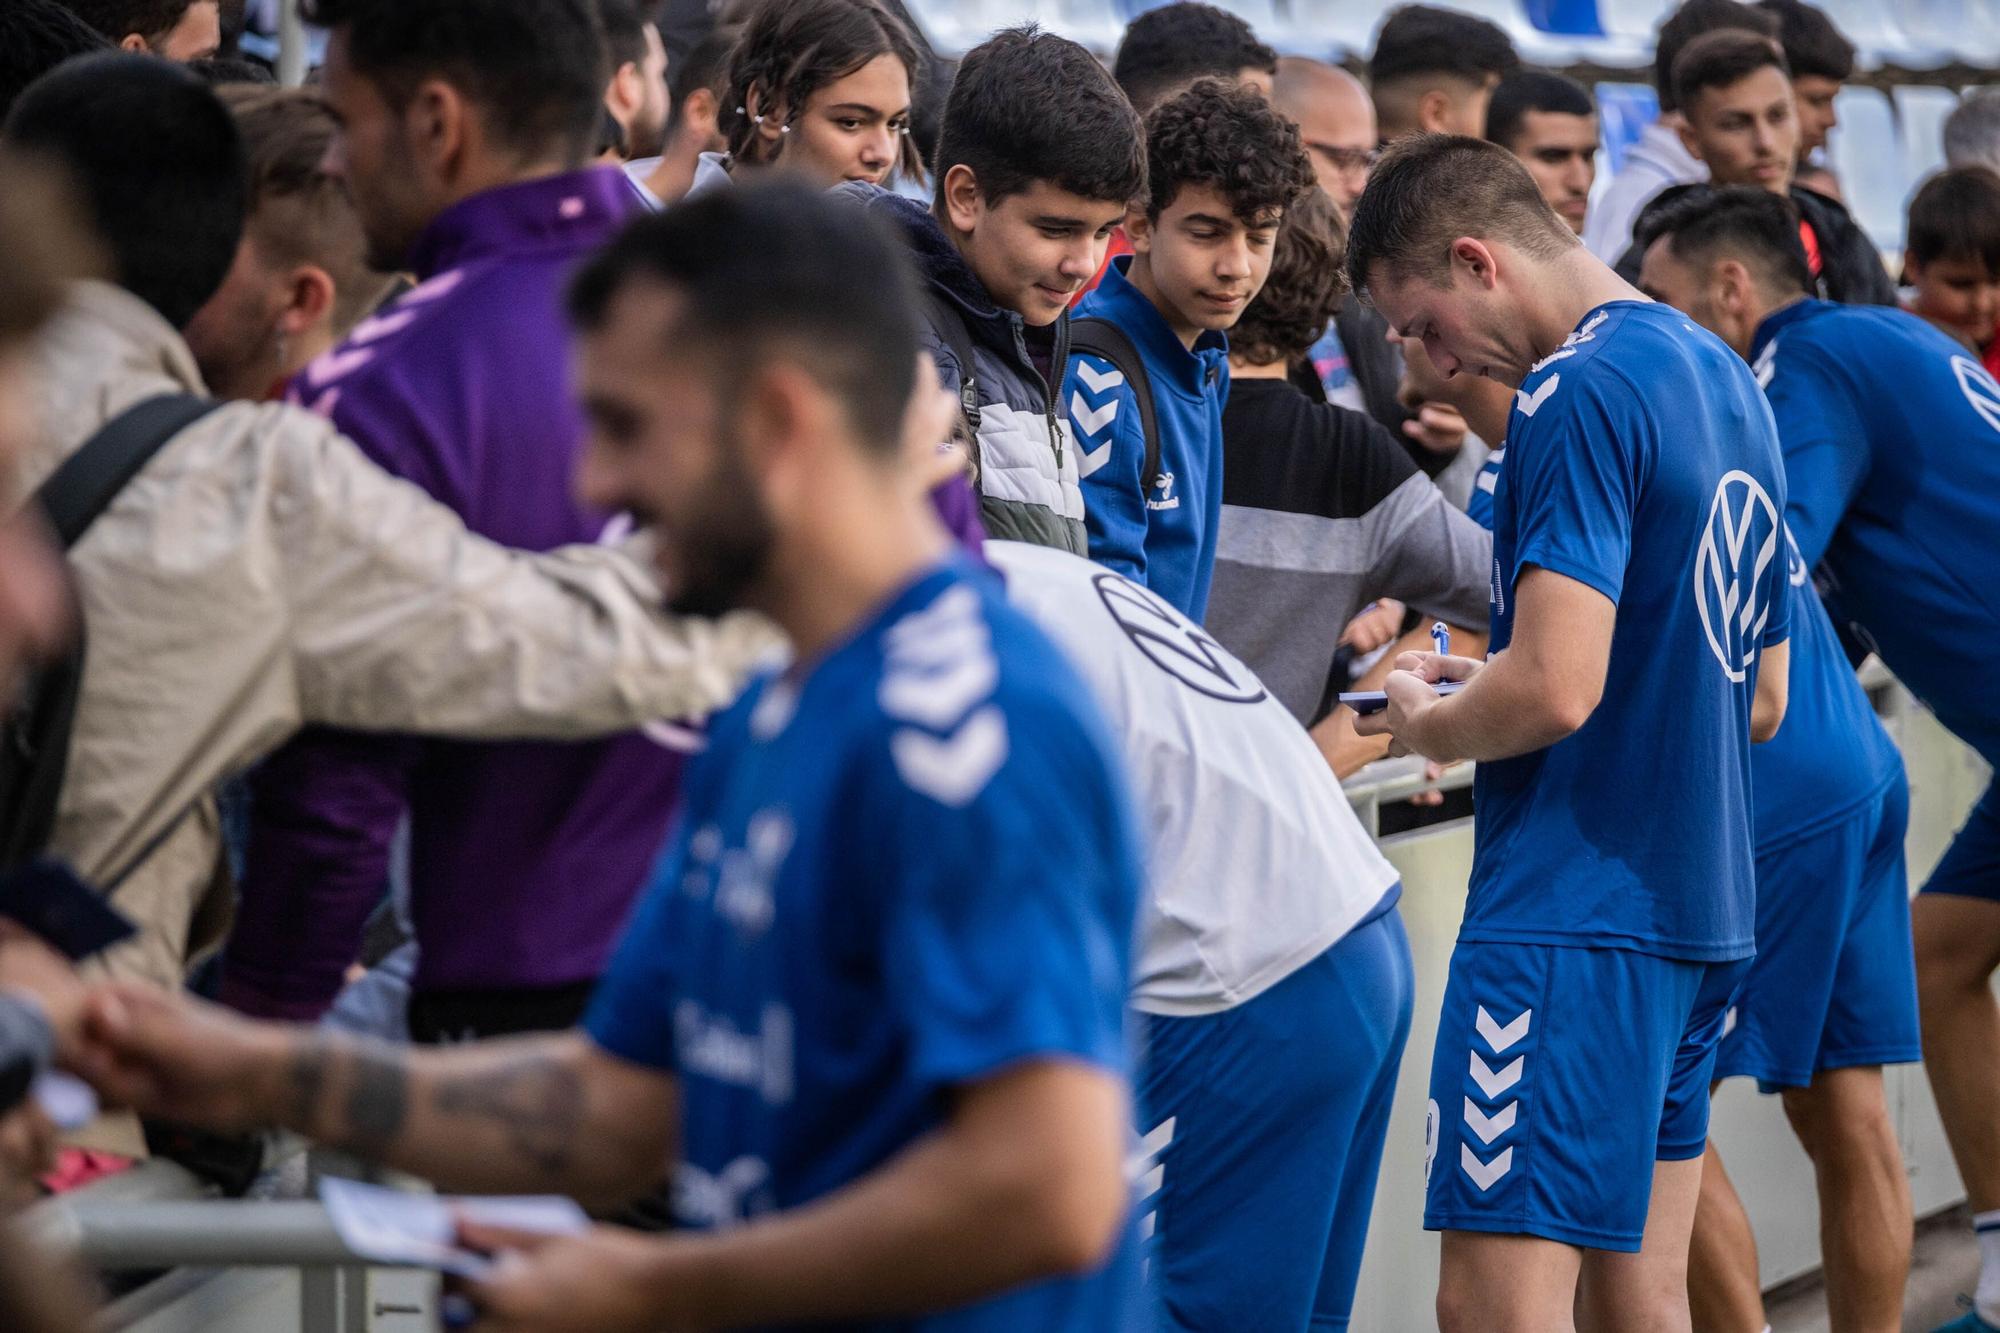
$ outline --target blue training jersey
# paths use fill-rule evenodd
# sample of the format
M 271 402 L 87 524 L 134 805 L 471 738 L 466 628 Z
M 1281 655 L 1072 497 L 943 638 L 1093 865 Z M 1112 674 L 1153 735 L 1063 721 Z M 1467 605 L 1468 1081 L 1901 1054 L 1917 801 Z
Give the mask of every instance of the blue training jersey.
M 1805 561 L 1830 575 L 1829 610 L 1857 625 L 1896 674 L 1953 732 L 2000 765 L 2000 706 L 1994 700 L 1992 663 L 2000 652 L 2000 385 L 1958 344 L 1914 315 L 1888 308 L 1848 306 L 1808 299 L 1769 316 L 1758 330 L 1751 354 L 1778 423 L 1791 488 L 1790 521 Z
M 1478 838 L 1462 939 L 1628 948 L 1673 958 L 1716 961 L 1747 957 L 1753 952 L 1754 914 L 1749 722 L 1760 650 L 1787 637 L 1789 592 L 1781 524 L 1786 488 L 1771 416 L 1740 357 L 1667 306 L 1620 300 L 1592 310 L 1560 349 L 1527 375 L 1509 419 L 1506 462 L 1496 486 L 1492 652 L 1511 643 L 1517 582 L 1532 565 L 1586 584 L 1617 604 L 1604 697 L 1583 728 L 1546 749 L 1478 766 Z
M 1901 757 L 1860 686 L 1810 578 L 1796 542 L 1787 534 L 1786 556 L 1791 599 L 1788 708 L 1778 736 L 1751 749 L 1754 846 L 1759 853 L 1850 816 L 1857 807 L 1875 798 L 1901 768 Z M 1467 514 L 1488 526 L 1505 450 L 1494 450 L 1482 471 Z
M 1028 1059 L 1057 1058 L 1128 1074 L 1125 1014 L 1140 871 L 1125 782 L 1105 727 L 1075 672 L 1039 632 L 1006 604 L 992 578 L 957 560 L 920 578 L 805 674 L 764 680 L 714 723 L 709 748 L 689 770 L 685 819 L 601 985 L 584 1026 L 605 1051 L 674 1074 L 681 1087 L 681 1143 L 673 1196 L 679 1223 L 718 1228 L 812 1201 L 867 1175 L 943 1121 L 952 1090 Z M 937 1331 L 1038 1329 L 1082 1333 L 1147 1327 L 1133 1236 L 1105 1268 L 1085 1278 L 1047 1282 L 945 1314 L 843 1327 Z

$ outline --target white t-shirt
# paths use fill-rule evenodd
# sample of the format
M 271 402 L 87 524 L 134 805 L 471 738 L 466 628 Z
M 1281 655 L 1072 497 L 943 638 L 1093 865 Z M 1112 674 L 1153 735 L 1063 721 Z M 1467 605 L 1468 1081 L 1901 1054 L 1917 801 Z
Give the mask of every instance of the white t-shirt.
M 1007 580 L 1009 599 L 1064 650 L 1088 682 L 1123 750 L 1147 840 L 1150 892 L 1142 915 L 1132 1003 L 1142 1012 L 1178 1016 L 1219 1013 L 1253 998 L 1336 943 L 1379 904 L 1398 876 L 1363 829 L 1321 754 L 1295 719 L 1241 662 L 1156 595 L 1098 565 L 1055 549 L 990 540 L 984 554 Z

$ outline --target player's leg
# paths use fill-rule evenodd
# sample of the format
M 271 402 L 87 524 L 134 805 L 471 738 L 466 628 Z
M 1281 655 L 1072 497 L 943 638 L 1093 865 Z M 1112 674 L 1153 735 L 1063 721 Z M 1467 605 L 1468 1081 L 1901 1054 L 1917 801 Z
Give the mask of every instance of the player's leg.
M 1382 1065 L 1399 1026 L 1374 995 L 1379 978 L 1364 975 L 1380 921 L 1362 928 L 1251 1000 L 1220 1013 L 1196 1017 L 1146 1016 L 1148 1047 L 1140 1085 L 1141 1149 L 1135 1168 L 1143 1234 L 1150 1229 L 1149 1270 L 1169 1330 L 1306 1329 L 1315 1306 L 1352 1133 L 1372 1084 L 1354 1073 Z
M 1809 1086 L 1821 1062 L 1838 990 L 1863 979 L 1841 976 L 1856 916 L 1883 917 L 1880 895 L 1903 892 L 1870 867 L 1878 845 L 1893 836 L 1897 859 L 1907 803 L 1894 803 L 1895 832 L 1884 829 L 1883 801 L 1800 837 L 1760 849 L 1756 859 L 1758 950 L 1727 1013 L 1714 1069 L 1716 1081 L 1752 1077 L 1765 1092 Z M 1703 1197 L 1697 1211 L 1690 1261 L 1690 1303 L 1697 1327 L 1713 1333 L 1759 1333 L 1766 1326 L 1755 1245 L 1749 1220 L 1711 1143 L 1705 1157 Z M 1869 1040 L 1867 1027 L 1841 1023 L 1834 1027 L 1841 1039 Z M 1889 940 L 1885 946 L 1908 957 L 1906 936 Z M 1869 994 L 1865 987 L 1854 991 L 1857 1003 Z
M 1574 1302 L 1583 1251 L 1570 1245 L 1533 1236 L 1447 1230 L 1443 1232 L 1436 1314 L 1440 1333 L 1574 1333 Z
M 1907 830 L 1908 789 L 1899 774 L 1878 805 L 1873 838 L 1861 845 L 1853 878 L 1858 886 L 1840 950 L 1814 1077 L 1808 1087 L 1784 1089 L 1784 1109 L 1815 1167 L 1820 1206 L 1823 1265 L 1832 1333 L 1895 1333 L 1900 1327 L 1913 1238 L 1912 1202 L 1897 1133 L 1889 1115 L 1881 1066 L 1921 1059 L 1904 844 Z
M 1708 1333 L 1761 1333 L 1767 1324 L 1760 1287 L 1758 1254 L 1754 1234 L 1745 1208 L 1726 1172 L 1721 1156 L 1711 1141 L 1703 1158 L 1703 1172 L 1689 1255 L 1689 1300 L 1694 1326 Z
M 1314 1330 L 1348 1329 L 1402 1058 L 1412 1019 L 1413 977 L 1408 939 L 1400 913 L 1392 912 L 1338 944 L 1333 952 L 1345 983 L 1354 991 L 1352 1031 L 1362 1038 L 1357 1050 L 1352 1042 L 1345 1063 L 1350 1078 L 1366 1089 L 1351 1126 L 1310 1326 Z
M 1444 1231 L 1438 1310 L 1441 1328 L 1545 1330 L 1568 1327 L 1574 1318 L 1574 1283 L 1584 1249 L 1643 1250 L 1663 1117 L 1690 1013 L 1710 968 L 1626 951 L 1461 941 L 1453 955 L 1432 1068 L 1426 1228 Z M 1678 1273 L 1684 1284 L 1686 1235 L 1680 1236 Z M 1685 1285 L 1673 1298 L 1685 1320 Z
M 1688 1333 L 1692 1328 L 1687 1292 L 1688 1252 L 1703 1175 L 1700 1155 L 1691 1158 L 1656 1162 L 1650 1206 L 1641 1251 L 1635 1254 L 1598 1250 L 1585 1251 L 1579 1285 L 1578 1326 L 1587 1333 Z
M 1688 1255 L 1703 1176 L 1712 1077 L 1727 1015 L 1747 972 L 1747 962 L 1692 967 L 1700 974 L 1691 994 L 1680 993 L 1678 1040 L 1671 1053 L 1655 1144 L 1655 1163 L 1643 1242 L 1635 1254 L 1592 1250 L 1585 1254 L 1579 1302 L 1579 1326 L 1593 1333 L 1684 1333 L 1692 1327 L 1688 1295 Z M 1663 972 L 1653 989 L 1674 993 Z
M 1814 1164 L 1820 1204 L 1822 1257 L 1830 1324 L 1833 1333 L 1895 1333 L 1902 1328 L 1903 1293 L 1909 1270 L 1912 1239 L 1912 1203 L 1896 1133 L 1887 1109 L 1880 1067 L 1858 1066 L 1824 1071 L 1808 1089 L 1786 1089 L 1783 1094 L 1786 1113 Z
M 1992 990 L 1992 975 L 2000 965 L 2000 783 L 1995 783 L 1976 806 L 1912 908 L 1925 1066 L 1944 1127 L 1980 1233 L 1981 1268 L 1974 1313 L 1988 1324 L 2000 1328 L 2000 1009 Z

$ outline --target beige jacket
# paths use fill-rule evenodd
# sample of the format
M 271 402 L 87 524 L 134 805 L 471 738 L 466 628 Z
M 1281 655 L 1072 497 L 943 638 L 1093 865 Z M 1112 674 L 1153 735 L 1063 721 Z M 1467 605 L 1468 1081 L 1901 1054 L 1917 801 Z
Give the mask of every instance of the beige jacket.
M 453 512 L 378 468 L 320 417 L 286 405 L 229 403 L 162 448 L 71 552 L 88 637 L 82 693 L 52 850 L 101 883 L 136 865 L 113 899 L 142 925 L 142 935 L 103 957 L 107 972 L 177 986 L 188 960 L 226 930 L 228 896 L 212 790 L 309 724 L 478 738 L 575 738 L 621 730 L 653 718 L 698 716 L 730 700 L 750 667 L 779 641 L 766 622 L 745 614 L 714 623 L 664 618 L 657 583 L 631 549 L 571 548 L 536 556 L 509 551 L 469 532 Z M 41 341 L 44 446 L 25 463 L 25 495 L 113 415 L 161 392 L 206 392 L 188 346 L 151 308 L 117 287 L 88 282 Z

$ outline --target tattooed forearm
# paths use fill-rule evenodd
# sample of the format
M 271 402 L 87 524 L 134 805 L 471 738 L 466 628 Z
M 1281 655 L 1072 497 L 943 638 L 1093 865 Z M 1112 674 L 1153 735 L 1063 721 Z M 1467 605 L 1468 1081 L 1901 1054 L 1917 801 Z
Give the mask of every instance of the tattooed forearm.
M 379 1155 L 391 1145 L 401 1131 L 408 1114 L 408 1075 L 403 1052 L 367 1043 L 353 1047 L 348 1054 L 345 1111 L 349 1145 L 366 1155 Z
M 567 1172 L 572 1162 L 584 1114 L 584 1088 L 579 1072 L 558 1057 L 528 1055 L 492 1069 L 441 1080 L 434 1087 L 433 1104 L 438 1112 L 496 1121 L 504 1128 L 509 1145 L 539 1171 L 554 1176 Z
M 321 1035 L 308 1035 L 295 1046 L 288 1061 L 283 1119 L 288 1124 L 303 1128 L 309 1127 L 315 1122 L 326 1087 L 330 1045 Z

